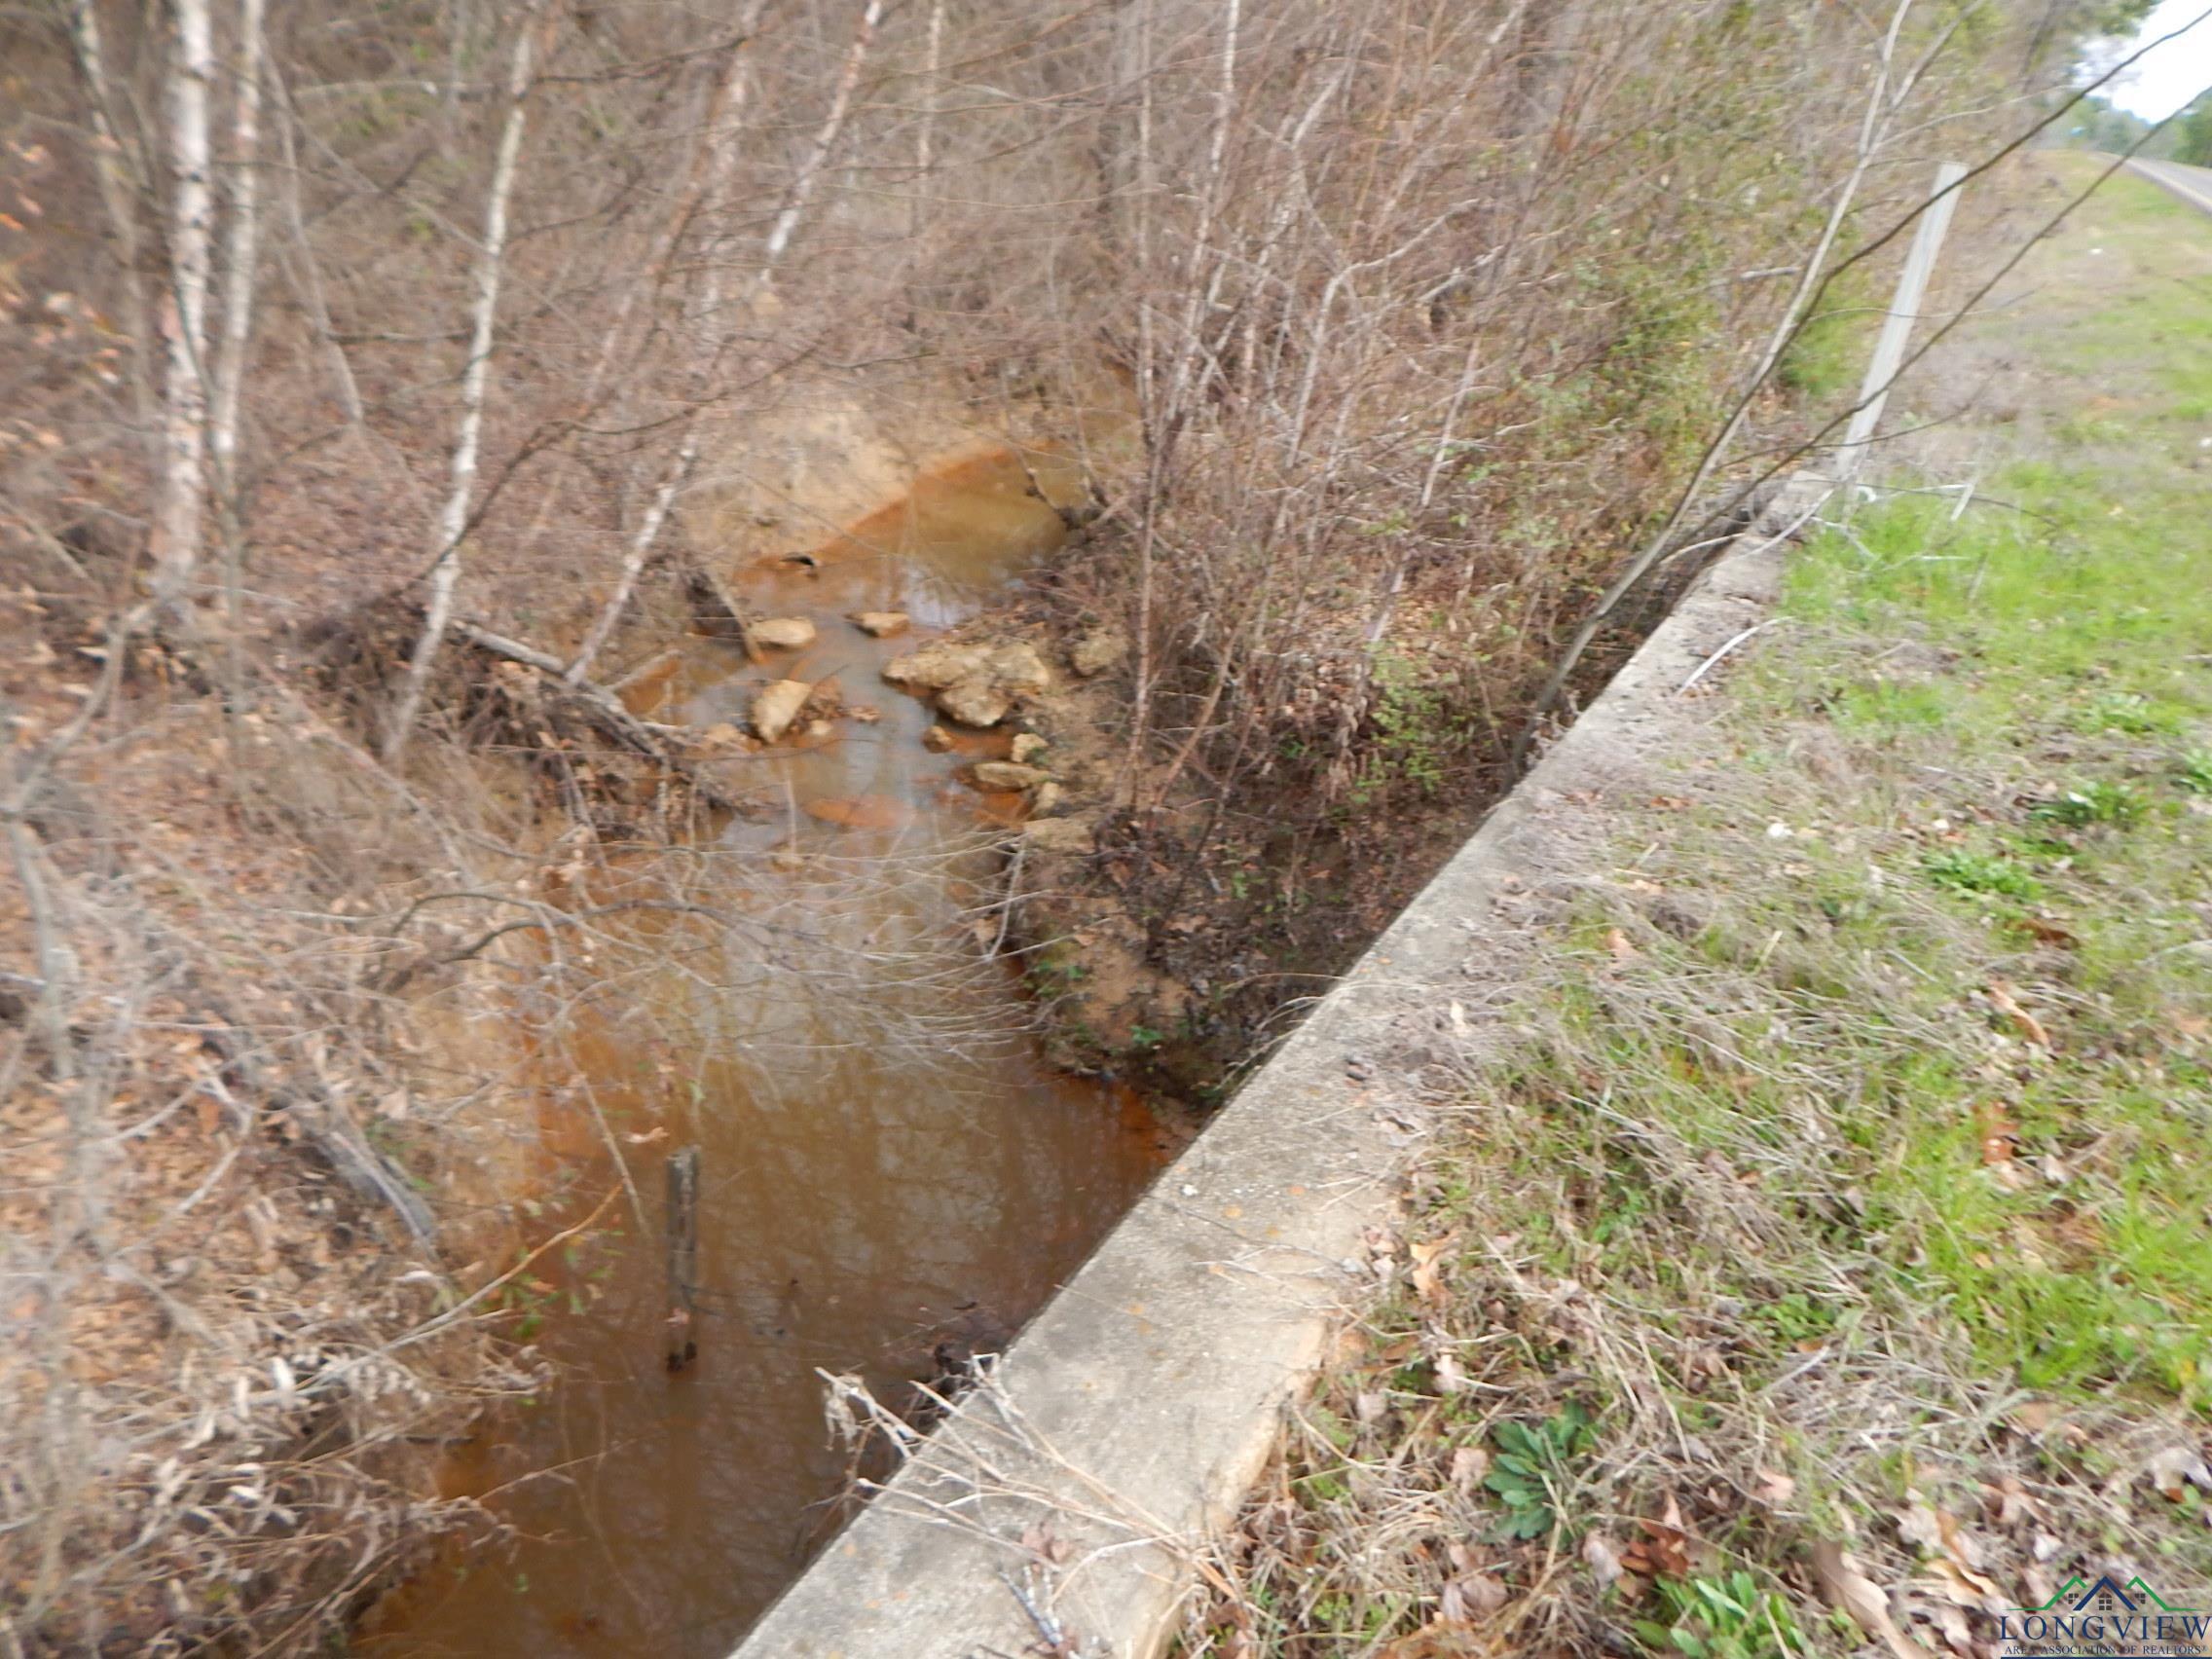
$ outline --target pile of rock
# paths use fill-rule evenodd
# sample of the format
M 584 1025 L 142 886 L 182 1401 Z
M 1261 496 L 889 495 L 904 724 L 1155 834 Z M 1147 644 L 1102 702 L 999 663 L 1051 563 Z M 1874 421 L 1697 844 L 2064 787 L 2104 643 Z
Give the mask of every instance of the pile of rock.
M 1049 745 L 1041 735 L 1024 732 L 1014 737 L 1009 758 L 977 761 L 969 770 L 970 780 L 981 791 L 1025 793 L 1026 796 L 1030 819 L 1044 819 L 1062 809 L 1065 801 L 1064 792 L 1048 761 Z
M 938 643 L 891 660 L 882 670 L 883 679 L 913 692 L 933 694 L 939 710 L 960 724 L 980 728 L 995 726 L 1012 713 L 1017 700 L 1044 692 L 1051 685 L 1051 674 L 1035 646 L 1023 641 L 991 645 Z

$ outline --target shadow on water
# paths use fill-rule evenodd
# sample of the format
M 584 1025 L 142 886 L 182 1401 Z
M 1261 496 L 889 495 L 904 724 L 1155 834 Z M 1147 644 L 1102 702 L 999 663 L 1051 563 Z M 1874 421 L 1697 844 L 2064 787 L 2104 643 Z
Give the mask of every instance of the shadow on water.
M 538 1138 L 589 1208 L 610 1195 L 602 1224 L 540 1259 L 513 1289 L 514 1317 L 550 1362 L 555 1385 L 448 1460 L 447 1493 L 479 1497 L 511 1536 L 452 1549 L 376 1610 L 354 1651 L 380 1655 L 705 1655 L 724 1652 L 842 1520 L 847 1455 L 829 1444 L 818 1369 L 859 1373 L 884 1395 L 930 1370 L 931 1342 L 945 1329 L 1017 1326 L 1080 1263 L 1164 1161 L 1163 1140 L 1139 1101 L 1044 1067 L 1027 1033 L 1017 981 L 987 953 L 988 805 L 953 778 L 966 754 L 925 750 L 928 709 L 879 682 L 881 661 L 965 615 L 1060 537 L 1058 517 L 1029 495 L 1020 465 L 1002 450 L 925 476 L 911 495 L 814 550 L 812 562 L 760 566 L 739 584 L 759 614 L 810 617 L 815 645 L 759 667 L 701 641 L 651 696 L 663 717 L 736 723 L 767 679 L 834 677 L 872 720 L 846 718 L 747 763 L 769 812 L 732 824 L 711 857 L 690 856 L 687 899 L 734 914 L 734 926 L 660 919 L 648 977 L 600 1007 L 583 998 L 535 1041 L 549 1080 Z M 676 1377 L 665 1371 L 661 1160 L 687 1141 L 702 1150 L 698 1361 Z M 843 619 L 862 609 L 905 609 L 916 632 L 876 642 Z M 633 1172 L 643 1217 L 621 1186 L 615 1152 Z

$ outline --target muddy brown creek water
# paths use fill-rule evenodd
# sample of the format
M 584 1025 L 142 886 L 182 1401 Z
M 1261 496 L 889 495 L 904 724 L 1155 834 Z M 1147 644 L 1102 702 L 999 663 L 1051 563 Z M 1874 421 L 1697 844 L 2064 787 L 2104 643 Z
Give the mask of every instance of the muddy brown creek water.
M 523 1282 L 539 1301 L 519 1309 L 554 1379 L 527 1410 L 502 1410 L 446 1469 L 448 1494 L 477 1496 L 511 1535 L 450 1550 L 377 1608 L 353 1648 L 374 1655 L 708 1655 L 723 1653 L 843 1520 L 848 1455 L 828 1443 L 819 1370 L 859 1373 L 885 1398 L 930 1368 L 930 1346 L 948 1327 L 982 1335 L 1020 1323 L 1075 1269 L 1165 1160 L 1164 1139 L 1139 1101 L 1047 1069 L 1025 1032 L 1019 981 L 987 953 L 983 838 L 994 803 L 959 783 L 955 769 L 1006 741 L 979 735 L 949 755 L 925 749 L 928 708 L 879 682 L 881 662 L 964 618 L 1060 538 L 1059 519 L 1029 494 L 1021 466 L 1001 450 L 934 470 L 904 499 L 852 526 L 802 564 L 741 571 L 735 586 L 757 614 L 813 619 L 817 643 L 758 667 L 729 646 L 694 641 L 651 696 L 658 718 L 741 724 L 755 689 L 771 678 L 838 679 L 848 702 L 874 709 L 744 761 L 763 809 L 725 830 L 693 893 L 744 921 L 728 927 L 651 985 L 652 1032 L 574 1015 L 560 1060 L 589 1082 L 595 1121 L 549 1113 L 539 1131 L 584 1190 L 608 1194 L 605 1217 Z M 679 1376 L 666 1373 L 661 1160 L 684 1141 L 701 1148 L 698 1360 Z M 912 633 L 876 642 L 844 619 L 866 609 L 908 611 Z M 645 1225 L 620 1188 L 609 1146 L 632 1170 Z

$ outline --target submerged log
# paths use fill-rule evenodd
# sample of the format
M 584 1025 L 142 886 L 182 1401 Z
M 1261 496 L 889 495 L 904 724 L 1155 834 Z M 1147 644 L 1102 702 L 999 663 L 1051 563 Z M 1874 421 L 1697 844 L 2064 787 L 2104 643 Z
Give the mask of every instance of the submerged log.
M 673 1375 L 685 1369 L 697 1357 L 696 1325 L 698 1228 L 698 1200 L 700 1155 L 697 1146 L 687 1146 L 669 1156 L 666 1165 L 666 1205 L 665 1224 L 668 1312 L 666 1323 L 665 1368 Z
M 710 632 L 726 634 L 736 639 L 749 657 L 757 660 L 759 654 L 757 642 L 754 638 L 753 623 L 744 607 L 726 581 L 705 564 L 687 560 L 682 567 L 685 581 L 692 594 L 709 609 Z

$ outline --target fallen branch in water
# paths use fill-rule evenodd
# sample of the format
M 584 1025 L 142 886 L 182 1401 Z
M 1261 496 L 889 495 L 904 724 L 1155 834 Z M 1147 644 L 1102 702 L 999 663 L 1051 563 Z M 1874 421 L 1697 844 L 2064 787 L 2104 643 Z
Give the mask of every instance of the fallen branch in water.
M 536 670 L 556 696 L 572 704 L 588 721 L 615 741 L 656 764 L 682 775 L 699 799 L 714 807 L 736 810 L 739 803 L 676 748 L 689 736 L 685 728 L 648 721 L 631 714 L 611 691 L 593 682 L 569 680 L 566 665 L 556 657 L 463 619 L 453 622 L 451 631 L 479 651 Z

